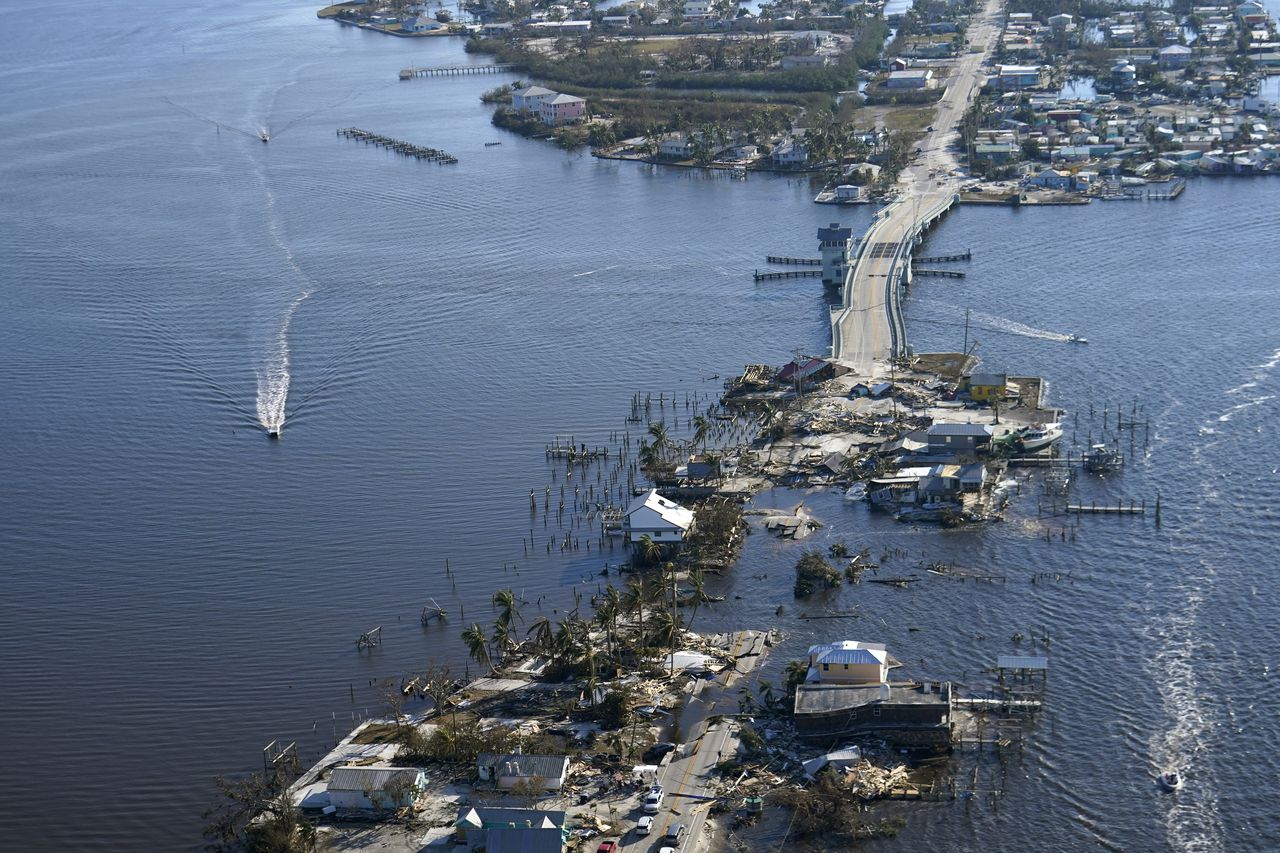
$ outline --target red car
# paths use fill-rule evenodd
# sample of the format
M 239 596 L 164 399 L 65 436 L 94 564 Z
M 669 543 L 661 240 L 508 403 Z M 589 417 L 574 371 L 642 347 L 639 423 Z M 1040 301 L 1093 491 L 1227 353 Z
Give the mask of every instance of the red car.
M 601 843 L 597 849 L 597 853 L 615 853 L 618 849 L 618 845 L 616 841 L 605 841 Z

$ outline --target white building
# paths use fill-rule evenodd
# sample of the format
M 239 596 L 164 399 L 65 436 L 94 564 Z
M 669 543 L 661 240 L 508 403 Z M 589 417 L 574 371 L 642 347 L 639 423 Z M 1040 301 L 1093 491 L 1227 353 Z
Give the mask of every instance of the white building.
M 516 110 L 540 112 L 542 103 L 556 97 L 559 93 L 541 86 L 530 86 L 512 93 L 511 107 Z
M 444 25 L 433 18 L 423 15 L 409 18 L 401 23 L 401 29 L 404 31 L 414 33 L 435 31 L 444 27 Z
M 884 84 L 886 88 L 895 89 L 924 89 L 932 86 L 933 70 L 928 68 L 909 68 L 909 69 L 891 72 Z
M 687 134 L 676 132 L 664 136 L 659 143 L 659 153 L 662 156 L 682 159 L 691 156 L 691 146 Z
M 771 154 L 771 158 L 776 165 L 783 166 L 804 166 L 808 161 L 808 153 L 802 138 L 803 130 L 798 130 L 785 139 L 776 146 Z
M 335 768 L 331 773 L 327 788 L 330 804 L 339 810 L 371 810 L 403 808 L 412 805 L 418 796 L 427 786 L 425 774 L 422 770 L 414 768 L 367 766 L 346 766 Z
M 629 543 L 637 543 L 646 535 L 654 542 L 660 544 L 677 544 L 683 541 L 693 524 L 694 512 L 658 494 L 657 490 L 651 488 L 647 493 L 636 498 L 626 512 L 623 519 L 622 528 L 625 540 Z

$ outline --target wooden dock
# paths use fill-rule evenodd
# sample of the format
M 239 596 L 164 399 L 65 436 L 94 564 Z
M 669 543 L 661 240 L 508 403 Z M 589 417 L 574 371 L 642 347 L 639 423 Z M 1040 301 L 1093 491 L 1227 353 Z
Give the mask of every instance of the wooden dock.
M 912 265 L 912 276 L 933 277 L 958 278 L 965 278 L 965 273 L 961 271 L 943 269 L 921 268 Z
M 1126 505 L 1123 501 L 1119 501 L 1115 504 L 1071 504 L 1066 507 L 1067 513 L 1089 514 L 1144 515 L 1146 511 L 1145 502 L 1137 504 L 1131 500 Z
M 822 259 L 800 258 L 785 256 L 771 256 L 766 256 L 766 262 L 774 264 L 790 265 L 821 266 Z
M 489 64 L 481 65 L 464 64 L 456 65 L 425 67 L 411 67 L 403 69 L 399 72 L 399 80 L 407 80 L 422 77 L 504 73 L 516 71 L 517 65 L 513 64 Z
M 457 164 L 457 158 L 442 150 L 418 145 L 354 127 L 337 129 L 336 135 L 384 148 L 417 159 L 437 162 L 444 164 Z
M 780 272 L 762 272 L 757 269 L 754 272 L 754 279 L 756 282 L 772 280 L 803 278 L 817 278 L 822 276 L 822 270 L 799 270 Z
M 932 256 L 915 258 L 915 262 L 924 263 L 940 263 L 966 261 L 971 261 L 971 250 L 967 250 L 961 254 Z

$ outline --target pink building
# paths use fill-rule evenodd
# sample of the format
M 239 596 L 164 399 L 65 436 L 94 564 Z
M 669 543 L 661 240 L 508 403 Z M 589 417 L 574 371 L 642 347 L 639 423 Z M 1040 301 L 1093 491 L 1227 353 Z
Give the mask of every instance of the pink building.
M 586 101 L 581 98 L 564 94 L 558 94 L 553 98 L 543 101 L 541 105 L 541 115 L 543 123 L 549 126 L 558 126 L 574 122 L 582 118 L 586 112 Z

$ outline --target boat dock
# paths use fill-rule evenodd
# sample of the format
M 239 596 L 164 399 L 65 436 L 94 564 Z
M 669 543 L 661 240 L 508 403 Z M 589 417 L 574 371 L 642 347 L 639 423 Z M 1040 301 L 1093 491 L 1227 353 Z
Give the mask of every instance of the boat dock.
M 1085 504 L 1071 504 L 1066 507 L 1067 513 L 1086 514 L 1144 515 L 1146 513 L 1145 500 L 1140 503 L 1136 503 L 1130 499 L 1127 504 L 1119 500 L 1114 504 L 1099 504 L 1095 503 Z
M 782 256 L 773 256 L 771 255 L 766 257 L 766 262 L 771 264 L 792 265 L 817 266 L 821 266 L 822 259 L 801 258 Z
M 514 64 L 486 64 L 482 65 L 470 64 L 426 67 L 411 67 L 403 69 L 399 72 L 399 80 L 408 80 L 418 77 L 447 76 L 471 74 L 486 74 L 514 72 L 518 67 Z
M 913 276 L 930 277 L 965 278 L 965 274 L 963 271 L 942 269 L 922 268 L 915 266 L 913 261 L 912 270 Z
M 971 250 L 967 250 L 961 254 L 931 256 L 914 258 L 914 263 L 942 263 L 966 261 L 971 261 Z
M 753 277 L 755 282 L 774 280 L 804 278 L 817 278 L 822 276 L 822 270 L 799 270 L 780 272 L 761 272 L 758 269 L 754 271 Z
M 336 135 L 374 145 L 421 160 L 435 161 L 444 164 L 457 164 L 457 158 L 442 150 L 418 145 L 354 127 L 337 129 Z

